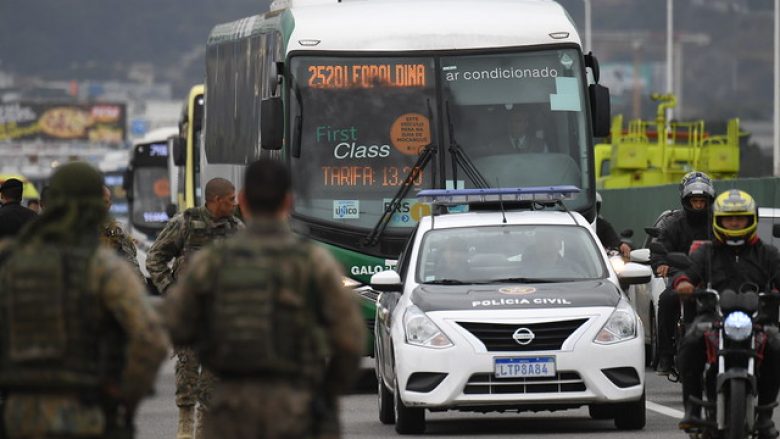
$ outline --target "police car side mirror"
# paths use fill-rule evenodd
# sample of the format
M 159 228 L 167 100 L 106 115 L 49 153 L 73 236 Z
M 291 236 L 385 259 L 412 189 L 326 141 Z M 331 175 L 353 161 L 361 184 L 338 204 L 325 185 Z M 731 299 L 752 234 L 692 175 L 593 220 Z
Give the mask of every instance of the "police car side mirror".
M 621 284 L 631 285 L 647 283 L 651 281 L 653 273 L 651 268 L 645 265 L 629 262 L 623 268 L 618 275 Z
M 372 275 L 370 282 L 371 287 L 376 291 L 387 292 L 401 292 L 403 287 L 399 274 L 393 270 L 386 270 Z
M 646 248 L 642 249 L 632 250 L 629 255 L 630 262 L 643 263 L 650 263 L 650 249 Z
M 780 224 L 774 224 L 772 229 L 773 237 L 778 238 L 780 238 Z

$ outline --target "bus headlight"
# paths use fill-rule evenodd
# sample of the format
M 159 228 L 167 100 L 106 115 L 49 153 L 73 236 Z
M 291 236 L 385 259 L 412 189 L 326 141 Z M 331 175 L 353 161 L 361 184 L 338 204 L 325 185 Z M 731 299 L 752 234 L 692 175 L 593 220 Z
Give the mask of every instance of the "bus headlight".
M 724 332 L 729 339 L 736 341 L 742 341 L 748 338 L 752 333 L 752 319 L 745 313 L 740 311 L 736 311 L 729 314 L 724 321 Z

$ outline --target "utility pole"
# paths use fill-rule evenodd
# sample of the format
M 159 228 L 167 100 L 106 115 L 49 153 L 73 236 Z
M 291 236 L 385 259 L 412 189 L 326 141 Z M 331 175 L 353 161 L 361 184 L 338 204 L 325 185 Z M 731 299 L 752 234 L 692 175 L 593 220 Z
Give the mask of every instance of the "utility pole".
M 666 47 L 666 94 L 674 94 L 674 82 L 673 78 L 674 74 L 673 66 L 674 62 L 673 39 L 673 0 L 667 0 Z M 673 117 L 673 111 L 671 108 L 667 113 L 667 121 L 670 121 Z
M 780 0 L 775 0 L 774 3 L 774 103 L 773 126 L 774 141 L 773 150 L 774 176 L 780 176 Z
M 590 0 L 583 0 L 584 5 L 585 27 L 585 44 L 584 53 L 592 52 L 592 24 L 591 5 Z

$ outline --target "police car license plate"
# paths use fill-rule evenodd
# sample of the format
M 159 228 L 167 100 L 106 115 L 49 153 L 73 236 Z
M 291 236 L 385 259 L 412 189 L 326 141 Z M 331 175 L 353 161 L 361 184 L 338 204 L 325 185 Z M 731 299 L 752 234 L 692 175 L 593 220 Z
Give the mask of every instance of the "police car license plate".
M 556 366 L 555 357 L 551 356 L 545 356 L 541 357 L 520 357 L 494 358 L 494 374 L 496 378 L 510 378 L 545 377 L 554 377 L 556 374 Z

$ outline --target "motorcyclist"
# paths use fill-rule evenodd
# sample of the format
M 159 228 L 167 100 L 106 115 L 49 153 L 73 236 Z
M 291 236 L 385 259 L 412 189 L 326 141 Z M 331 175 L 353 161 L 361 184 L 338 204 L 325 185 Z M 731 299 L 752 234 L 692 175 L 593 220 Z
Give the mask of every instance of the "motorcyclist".
M 596 223 L 596 232 L 598 237 L 606 249 L 614 249 L 620 251 L 621 255 L 628 258 L 631 248 L 627 243 L 622 242 L 611 223 L 602 216 L 600 212 L 602 201 L 601 193 L 596 192 L 596 208 L 597 212 Z
M 691 265 L 674 279 L 673 286 L 679 295 L 688 296 L 693 293 L 697 285 L 701 285 L 709 279 L 712 288 L 720 292 L 729 289 L 738 291 L 748 282 L 768 291 L 777 286 L 780 275 L 780 255 L 775 247 L 763 243 L 757 235 L 757 210 L 755 202 L 748 193 L 733 189 L 719 195 L 714 201 L 712 222 L 714 241 L 698 248 L 691 256 Z M 701 410 L 689 402 L 688 396 L 702 397 L 702 376 L 705 362 L 704 323 L 713 321 L 715 316 L 711 307 L 702 307 L 699 314 L 682 340 L 679 352 L 678 363 L 683 383 L 683 399 L 687 410 L 679 428 L 686 429 L 696 426 Z M 758 369 L 758 405 L 766 405 L 775 401 L 780 387 L 780 336 L 775 325 L 767 328 L 768 341 L 765 348 L 763 361 Z M 772 439 L 778 436 L 770 411 L 759 411 L 756 427 L 759 439 Z
M 679 185 L 681 204 L 683 208 L 678 214 L 674 214 L 663 224 L 659 241 L 670 252 L 688 253 L 693 241 L 710 239 L 710 207 L 715 195 L 715 190 L 709 177 L 706 173 L 694 171 L 686 174 Z M 680 317 L 680 309 L 679 298 L 672 288 L 666 288 L 660 296 L 658 303 L 658 349 L 659 361 L 656 369 L 658 374 L 665 375 L 671 373 L 674 363 L 674 353 L 673 342 L 676 324 Z M 652 259 L 654 269 L 659 277 L 673 277 L 675 273 L 666 262 L 663 255 L 654 254 Z M 687 300 L 684 304 L 686 313 L 690 321 L 695 313 L 695 303 Z

